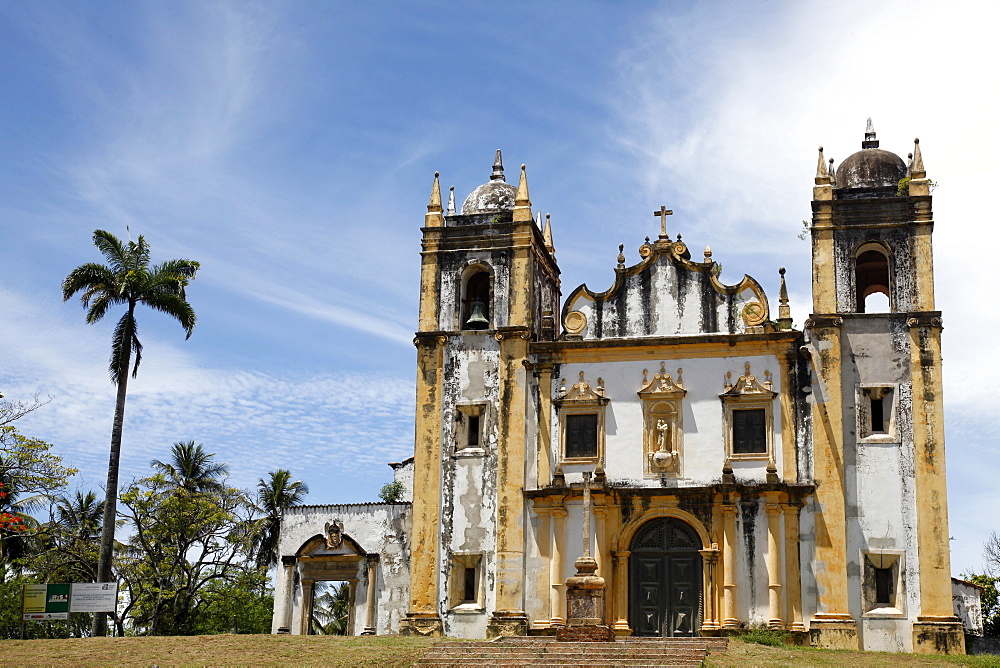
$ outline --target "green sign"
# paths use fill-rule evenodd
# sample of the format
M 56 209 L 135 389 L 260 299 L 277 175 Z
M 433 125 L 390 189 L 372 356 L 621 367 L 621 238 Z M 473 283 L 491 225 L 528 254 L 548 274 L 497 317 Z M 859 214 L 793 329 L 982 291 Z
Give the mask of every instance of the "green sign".
M 31 620 L 66 619 L 68 615 L 70 595 L 70 584 L 43 584 L 41 585 L 24 585 L 22 603 L 23 620 Z

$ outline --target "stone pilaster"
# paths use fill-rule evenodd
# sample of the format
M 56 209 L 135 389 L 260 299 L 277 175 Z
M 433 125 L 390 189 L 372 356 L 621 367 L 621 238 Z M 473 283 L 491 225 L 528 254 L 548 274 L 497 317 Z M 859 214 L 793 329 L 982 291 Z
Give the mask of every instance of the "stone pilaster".
M 769 615 L 768 626 L 775 629 L 784 628 L 784 622 L 782 618 L 781 549 L 781 518 L 782 512 L 780 506 L 775 503 L 769 501 L 766 506 L 766 511 L 768 523 L 768 547 L 767 562 L 769 601 Z
M 735 569 L 736 557 L 736 518 L 737 508 L 734 501 L 730 500 L 722 506 L 724 531 L 723 560 L 723 620 L 722 627 L 727 628 L 736 628 L 740 625 L 737 613 Z

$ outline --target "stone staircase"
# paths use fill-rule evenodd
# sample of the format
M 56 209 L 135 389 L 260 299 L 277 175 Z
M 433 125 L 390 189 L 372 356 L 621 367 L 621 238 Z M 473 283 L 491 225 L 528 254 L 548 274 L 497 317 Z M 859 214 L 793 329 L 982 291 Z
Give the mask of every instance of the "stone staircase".
M 423 666 L 449 666 L 453 667 L 476 666 L 504 667 L 529 666 L 533 668 L 551 666 L 585 666 L 589 668 L 627 666 L 670 666 L 687 668 L 698 667 L 709 651 L 725 651 L 728 641 L 724 638 L 620 638 L 614 642 L 559 642 L 551 637 L 503 637 L 491 642 L 439 642 L 414 665 Z

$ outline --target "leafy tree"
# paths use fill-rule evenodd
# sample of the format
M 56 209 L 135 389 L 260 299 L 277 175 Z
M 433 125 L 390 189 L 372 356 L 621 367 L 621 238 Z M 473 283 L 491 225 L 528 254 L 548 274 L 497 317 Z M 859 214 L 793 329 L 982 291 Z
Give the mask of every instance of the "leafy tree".
M 257 509 L 265 516 L 258 520 L 254 529 L 259 541 L 254 563 L 259 567 L 268 567 L 277 562 L 280 525 L 283 513 L 288 507 L 300 503 L 308 492 L 308 486 L 301 481 L 291 481 L 291 472 L 283 468 L 269 473 L 267 479 L 263 478 L 258 479 L 257 488 Z
M 103 319 L 111 307 L 124 306 L 126 310 L 115 327 L 112 337 L 112 349 L 109 367 L 111 379 L 118 389 L 112 430 L 98 573 L 98 581 L 110 581 L 111 577 L 122 429 L 129 371 L 136 376 L 143 349 L 137 334 L 136 309 L 142 304 L 178 320 L 190 338 L 196 323 L 196 314 L 186 299 L 185 288 L 194 278 L 199 267 L 199 262 L 178 259 L 151 266 L 149 245 L 141 235 L 136 241 L 123 242 L 107 231 L 96 230 L 93 235 L 93 242 L 108 264 L 86 263 L 72 270 L 62 283 L 62 294 L 64 301 L 78 294 L 87 313 L 86 322 L 93 324 Z M 98 612 L 95 616 L 94 635 L 106 635 L 106 615 Z
M 268 585 L 267 573 L 262 569 L 244 571 L 237 577 L 223 581 L 214 581 L 207 585 L 202 595 L 204 602 L 192 624 L 192 632 L 198 635 L 230 633 L 237 634 L 270 634 L 273 610 L 273 592 Z
M 38 575 L 51 582 L 97 582 L 99 543 L 105 502 L 99 501 L 93 491 L 84 492 L 77 490 L 72 497 L 62 497 L 56 500 L 50 521 L 43 528 L 41 536 L 46 550 L 33 560 L 32 567 Z
M 229 473 L 226 465 L 212 461 L 213 455 L 204 451 L 202 444 L 197 444 L 192 440 L 174 443 L 171 452 L 171 462 L 165 463 L 155 459 L 151 463 L 152 468 L 160 474 L 166 482 L 167 487 L 184 490 L 190 493 L 201 492 L 214 492 L 223 490 L 225 485 L 219 480 Z
M 402 498 L 405 488 L 401 481 L 395 481 L 384 484 L 379 493 L 379 497 L 386 503 L 396 503 Z
M 311 630 L 314 635 L 345 635 L 349 633 L 350 605 L 350 591 L 348 582 L 340 582 L 338 583 L 322 583 L 314 593 L 313 610 L 311 621 Z
M 127 590 L 128 607 L 124 613 L 130 616 L 135 629 L 154 635 L 190 634 L 196 630 L 198 620 L 212 599 L 207 592 L 237 580 L 253 569 L 251 560 L 253 548 L 251 531 L 253 506 L 243 493 L 217 480 L 226 471 L 198 446 L 190 448 L 174 446 L 171 464 L 153 463 L 161 472 L 135 483 L 121 495 L 122 515 L 131 525 L 134 532 L 119 560 L 119 573 Z M 187 467 L 189 455 L 198 455 L 199 467 Z

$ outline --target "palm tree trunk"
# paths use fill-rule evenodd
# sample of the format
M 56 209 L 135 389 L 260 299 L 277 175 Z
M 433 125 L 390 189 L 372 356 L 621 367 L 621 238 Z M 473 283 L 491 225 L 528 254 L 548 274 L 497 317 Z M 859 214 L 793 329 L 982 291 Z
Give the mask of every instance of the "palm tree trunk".
M 128 373 L 131 355 L 131 341 L 126 343 L 122 368 L 124 372 L 120 372 L 112 433 L 107 479 L 105 491 L 106 495 L 102 529 L 97 582 L 110 582 L 112 577 L 113 552 L 114 548 L 119 469 L 124 413 L 128 380 Z M 94 613 L 93 636 L 100 637 L 107 635 L 107 613 L 98 612 Z

